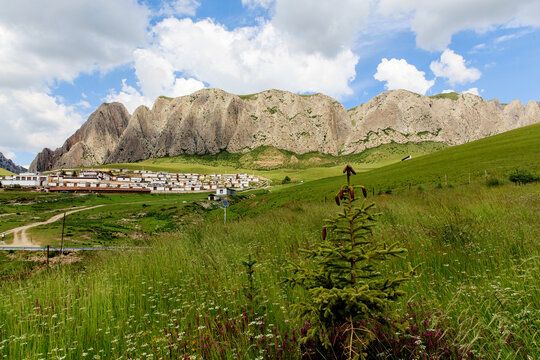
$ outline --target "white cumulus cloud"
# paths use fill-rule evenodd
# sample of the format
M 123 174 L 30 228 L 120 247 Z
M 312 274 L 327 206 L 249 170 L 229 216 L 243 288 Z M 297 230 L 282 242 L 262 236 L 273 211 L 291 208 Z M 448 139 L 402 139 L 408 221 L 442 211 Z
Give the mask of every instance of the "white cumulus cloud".
M 4 152 L 3 153 L 4 157 L 8 159 L 13 161 L 14 160 L 16 156 L 14 152 L 8 150 Z
M 480 96 L 479 91 L 477 87 L 472 87 L 474 88 L 471 88 L 463 92 L 463 93 L 467 93 L 475 95 Z
M 136 0 L 120 0 L 116 1 L 98 0 L 51 0 L 46 2 L 38 0 L 8 1 L 2 3 L 0 14 L 0 87 L 25 89 L 60 80 L 71 81 L 82 72 L 90 72 L 97 69 L 107 69 L 129 61 L 132 51 L 137 47 L 146 43 L 146 28 L 148 12 L 146 8 L 137 4 Z
M 197 8 L 202 4 L 197 0 L 174 0 L 171 2 L 164 2 L 158 14 L 164 15 L 175 16 L 195 16 Z
M 414 65 L 410 64 L 404 59 L 399 60 L 394 58 L 390 60 L 383 58 L 381 62 L 377 67 L 377 71 L 374 77 L 377 80 L 386 82 L 384 86 L 387 90 L 404 89 L 424 95 L 434 84 L 435 80 L 427 80 L 425 77 L 425 72 L 418 70 Z
M 340 0 L 338 6 L 335 0 L 319 0 L 315 2 L 311 0 L 277 0 L 275 6 L 275 14 L 272 20 L 274 27 L 284 35 L 290 45 L 307 52 L 320 52 L 328 56 L 334 56 L 346 49 L 352 48 L 359 32 L 368 22 L 370 7 L 369 1 L 347 0 Z
M 85 121 L 79 112 L 88 106 L 88 102 L 82 101 L 75 105 L 66 105 L 63 99 L 51 95 L 50 87 L 62 81 L 71 82 L 81 74 L 96 71 L 106 72 L 118 65 L 129 62 L 135 48 L 146 45 L 149 10 L 135 0 L 47 0 L 26 0 L 22 1 L 3 1 L 0 10 L 0 100 L 2 111 L 0 119 L 0 144 L 11 151 L 39 151 L 44 147 L 56 148 Z
M 162 88 L 163 92 L 156 96 L 143 95 L 140 91 L 126 83 L 126 79 L 122 79 L 122 87 L 121 91 L 117 92 L 113 89 L 111 89 L 108 95 L 104 99 L 105 102 L 120 102 L 127 108 L 130 113 L 133 113 L 136 108 L 142 105 L 144 105 L 151 108 L 155 99 L 159 96 L 177 97 L 187 95 L 204 88 L 204 83 L 201 82 L 192 78 L 187 79 L 183 78 L 175 78 L 168 88 Z
M 242 5 L 249 8 L 253 8 L 260 7 L 264 9 L 268 9 L 274 2 L 274 0 L 242 0 Z
M 2 105 L 2 130 L 0 134 L 0 142 L 3 147 L 15 151 L 30 151 L 37 152 L 46 147 L 56 147 L 61 145 L 80 125 L 83 121 L 82 117 L 73 106 L 66 106 L 58 99 L 44 92 L 29 90 L 14 90 L 4 93 L 5 101 Z
M 138 106 L 145 105 L 151 108 L 153 100 L 144 96 L 135 88 L 131 86 L 126 83 L 126 79 L 122 79 L 122 86 L 121 91 L 117 92 L 113 89 L 111 89 L 108 95 L 103 99 L 107 103 L 118 102 L 122 103 L 131 114 Z
M 150 47 L 134 51 L 134 65 L 141 96 L 154 100 L 158 95 L 173 96 L 183 95 L 187 91 L 196 91 L 206 84 L 239 94 L 256 92 L 272 88 L 284 89 L 295 92 L 323 92 L 332 96 L 339 97 L 352 93 L 349 83 L 356 75 L 355 66 L 359 58 L 350 49 L 344 48 L 335 55 L 328 56 L 318 52 L 307 52 L 292 45 L 271 22 L 266 22 L 254 27 L 241 27 L 231 30 L 209 19 L 194 21 L 188 18 L 181 19 L 167 18 L 155 25 L 152 30 L 154 41 Z M 128 91 L 122 91 L 119 95 L 127 96 Z
M 467 83 L 477 81 L 481 76 L 481 72 L 477 69 L 473 67 L 467 68 L 465 60 L 462 56 L 447 48 L 442 54 L 439 61 L 434 61 L 430 64 L 430 68 L 437 77 L 446 77 L 451 85 Z
M 540 2 L 536 0 L 517 0 L 513 1 L 501 0 L 479 0 L 475 1 L 465 0 L 444 1 L 422 0 L 380 0 L 378 4 L 378 11 L 384 15 L 399 13 L 408 13 L 411 19 L 411 30 L 415 32 L 417 45 L 423 49 L 432 50 L 444 50 L 451 42 L 452 35 L 463 30 L 473 30 L 480 33 L 491 30 L 499 26 L 540 26 Z

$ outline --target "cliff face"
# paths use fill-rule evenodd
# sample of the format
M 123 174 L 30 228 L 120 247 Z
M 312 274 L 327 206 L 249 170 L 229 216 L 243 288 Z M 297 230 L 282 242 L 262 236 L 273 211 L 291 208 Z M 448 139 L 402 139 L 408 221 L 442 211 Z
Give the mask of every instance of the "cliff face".
M 368 102 L 348 111 L 351 119 L 355 125 L 352 134 L 348 139 L 344 153 L 355 153 L 392 141 L 400 143 L 427 141 L 441 142 L 450 145 L 457 145 L 535 123 L 540 121 L 540 106 L 532 100 L 525 106 L 515 99 L 511 104 L 503 105 L 496 100 L 486 101 L 478 96 L 470 94 L 454 94 L 453 99 L 447 98 L 427 97 L 403 90 L 395 90 L 382 93 Z
M 180 154 L 213 154 L 223 150 L 230 152 L 243 152 L 263 145 L 267 145 L 300 153 L 315 151 L 337 154 L 338 149 L 344 142 L 347 131 L 351 128 L 347 113 L 341 104 L 326 95 L 316 95 L 305 97 L 282 91 L 270 90 L 244 98 L 216 89 L 205 89 L 183 97 L 173 99 L 161 98 L 157 99 L 152 109 L 140 107 L 135 111 L 127 128 L 114 151 L 107 158 L 106 162 L 129 162 L 152 157 L 172 156 Z
M 11 172 L 17 174 L 22 173 L 27 171 L 28 170 L 23 167 L 19 166 L 15 164 L 12 160 L 8 159 L 0 152 L 0 168 Z
M 302 96 L 283 91 L 271 90 L 252 95 L 240 97 L 218 89 L 203 89 L 190 95 L 177 98 L 158 98 L 151 109 L 141 105 L 131 117 L 120 103 L 100 106 L 83 126 L 59 148 L 54 151 L 45 148 L 32 163 L 31 169 L 40 171 L 63 167 L 85 166 L 117 162 L 131 162 L 152 157 L 174 156 L 180 154 L 213 154 L 223 150 L 230 152 L 245 152 L 264 145 L 300 153 L 315 151 L 332 154 L 356 153 L 388 142 L 435 141 L 456 145 L 540 121 L 540 106 L 531 100 L 525 107 L 518 100 L 504 106 L 496 100 L 486 102 L 480 97 L 469 94 L 453 94 L 452 99 L 427 97 L 402 90 L 384 92 L 368 102 L 348 111 L 336 100 L 321 94 Z
M 102 104 L 88 119 L 75 134 L 67 139 L 63 146 L 53 151 L 47 148 L 38 154 L 30 166 L 30 171 L 43 171 L 58 168 L 68 168 L 78 166 L 86 166 L 102 164 L 116 146 L 120 137 L 124 131 L 128 124 L 130 117 L 129 113 L 121 103 L 112 103 L 110 104 Z

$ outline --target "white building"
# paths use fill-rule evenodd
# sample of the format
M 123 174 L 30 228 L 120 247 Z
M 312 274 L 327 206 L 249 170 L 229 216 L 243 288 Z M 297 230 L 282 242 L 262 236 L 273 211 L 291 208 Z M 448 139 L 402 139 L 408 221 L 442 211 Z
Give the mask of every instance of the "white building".
M 2 185 L 7 187 L 11 186 L 18 185 L 22 187 L 40 187 L 47 186 L 48 180 L 47 182 L 48 177 L 42 175 L 31 173 L 22 173 L 18 175 L 11 175 L 0 177 L 0 181 Z
M 231 195 L 231 196 L 236 195 L 236 190 L 229 188 L 218 188 L 216 191 L 216 195 L 228 196 Z

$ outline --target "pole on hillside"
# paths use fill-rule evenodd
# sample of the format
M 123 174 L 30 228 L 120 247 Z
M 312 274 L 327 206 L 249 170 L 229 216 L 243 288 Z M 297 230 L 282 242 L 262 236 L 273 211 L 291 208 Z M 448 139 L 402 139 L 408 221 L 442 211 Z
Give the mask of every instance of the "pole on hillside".
M 49 266 L 49 261 L 50 245 L 47 245 L 46 256 L 46 264 L 48 268 Z
M 485 178 L 487 181 L 487 171 L 485 168 Z
M 224 207 L 224 224 L 226 224 L 226 208 L 228 207 Z
M 62 228 L 61 242 L 60 253 L 60 260 L 63 253 L 64 234 L 65 225 L 66 213 L 64 212 Z

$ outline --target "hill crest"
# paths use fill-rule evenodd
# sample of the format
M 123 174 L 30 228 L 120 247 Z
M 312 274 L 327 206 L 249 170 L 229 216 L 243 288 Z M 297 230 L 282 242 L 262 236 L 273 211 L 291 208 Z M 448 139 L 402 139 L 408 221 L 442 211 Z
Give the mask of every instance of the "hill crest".
M 254 94 L 238 96 L 219 89 L 203 89 L 191 94 L 176 98 L 158 97 L 151 108 L 139 106 L 131 116 L 121 103 L 102 104 L 62 147 L 55 150 L 44 149 L 32 163 L 31 170 L 43 171 L 55 168 L 133 162 L 153 157 L 175 156 L 181 154 L 215 154 L 223 150 L 233 153 L 246 152 L 262 146 L 270 146 L 300 154 L 313 151 L 332 155 L 358 153 L 366 149 L 393 142 L 399 143 L 433 141 L 451 145 L 457 145 L 534 123 L 540 122 L 540 106 L 531 100 L 525 107 L 518 100 L 504 106 L 496 100 L 488 101 L 471 94 L 458 94 L 452 98 L 447 96 L 429 97 L 402 90 L 387 91 L 348 111 L 336 100 L 324 94 L 300 95 L 273 89 Z

